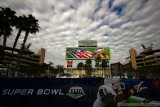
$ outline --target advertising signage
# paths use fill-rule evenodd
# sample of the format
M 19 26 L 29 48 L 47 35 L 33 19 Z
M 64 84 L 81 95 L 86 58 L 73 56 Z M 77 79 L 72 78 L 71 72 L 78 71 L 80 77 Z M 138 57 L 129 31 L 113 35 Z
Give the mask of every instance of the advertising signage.
M 80 42 L 79 40 L 78 47 L 97 47 L 97 41 L 91 40 L 81 40 Z
M 100 55 L 101 59 L 110 59 L 110 48 L 106 47 L 70 47 L 66 48 L 66 60 L 72 60 L 76 59 L 74 60 L 85 59 L 89 59 L 87 58 L 91 59 L 95 59 L 98 55 L 99 57 Z
M 7 78 L 1 79 L 0 77 L 0 85 L 1 83 L 0 92 L 0 107 L 160 107 L 160 79 L 132 79 L 126 78 L 122 79 L 114 78 L 104 78 L 106 79 L 100 78 L 59 78 L 61 79 L 55 78 L 42 79 L 34 78 L 23 78 L 16 78 L 18 79 L 11 78 L 5 79 Z M 106 100 L 101 100 L 102 98 L 106 98 Z
M 67 61 L 67 67 L 72 67 L 72 61 Z

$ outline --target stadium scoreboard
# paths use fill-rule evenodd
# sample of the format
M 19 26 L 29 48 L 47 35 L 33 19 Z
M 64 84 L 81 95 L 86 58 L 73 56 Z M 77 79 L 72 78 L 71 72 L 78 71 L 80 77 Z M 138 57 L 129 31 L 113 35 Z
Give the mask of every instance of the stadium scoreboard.
M 81 40 L 80 42 L 79 40 L 78 47 L 97 47 L 97 41 L 93 40 Z
M 90 59 L 91 59 L 95 60 L 97 56 L 99 56 L 103 59 L 110 59 L 110 48 L 108 47 L 67 47 L 66 50 L 66 60 L 80 60 L 84 59 L 85 60 L 89 58 Z

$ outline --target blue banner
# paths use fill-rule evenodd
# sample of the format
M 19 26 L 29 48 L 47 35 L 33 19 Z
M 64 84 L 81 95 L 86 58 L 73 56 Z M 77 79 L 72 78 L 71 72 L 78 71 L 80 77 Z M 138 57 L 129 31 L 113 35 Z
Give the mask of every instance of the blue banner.
M 158 79 L 121 79 L 120 81 L 125 86 L 120 86 L 123 88 L 120 88 L 122 93 L 118 93 L 112 94 L 117 91 L 113 92 L 114 86 L 109 87 L 109 85 L 106 85 L 103 78 L 85 78 L 65 79 L 61 79 L 63 78 L 57 79 L 58 78 L 52 79 L 23 79 L 3 78 L 1 79 L 0 80 L 0 107 L 95 107 L 97 99 L 103 101 L 102 99 L 104 99 L 104 103 L 105 105 L 107 101 L 105 98 L 107 93 L 111 94 L 114 96 L 113 101 L 117 107 L 120 106 L 118 107 L 126 106 L 124 107 L 134 106 L 136 107 L 137 105 L 141 107 L 146 106 L 160 107 L 160 80 Z M 123 99 L 122 101 L 118 101 L 119 94 L 122 94 Z M 114 80 L 108 81 L 107 79 L 107 83 L 110 82 L 113 84 Z M 101 107 L 100 103 L 98 107 Z M 105 89 L 103 90 L 101 92 L 101 89 Z M 112 99 L 111 97 L 108 99 Z M 116 83 L 115 86 L 117 86 Z

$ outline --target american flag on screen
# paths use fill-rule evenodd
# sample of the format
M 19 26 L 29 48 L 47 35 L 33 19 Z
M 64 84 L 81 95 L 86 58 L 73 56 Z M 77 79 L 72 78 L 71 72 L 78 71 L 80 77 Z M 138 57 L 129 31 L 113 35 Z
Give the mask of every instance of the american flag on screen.
M 68 52 L 72 57 L 77 58 L 92 58 L 92 52 L 87 51 L 83 49 L 78 49 L 76 50 L 75 50 Z

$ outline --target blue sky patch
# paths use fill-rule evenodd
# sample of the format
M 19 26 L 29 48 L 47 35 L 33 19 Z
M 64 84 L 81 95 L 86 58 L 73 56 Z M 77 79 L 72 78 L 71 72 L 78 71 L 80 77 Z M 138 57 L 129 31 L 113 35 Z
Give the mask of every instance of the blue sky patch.
M 114 1 L 115 0 L 110 0 L 108 4 L 108 8 L 111 8 Z
M 122 4 L 121 6 L 117 6 L 112 9 L 112 11 L 119 15 L 121 15 L 122 11 L 123 11 L 124 7 Z

